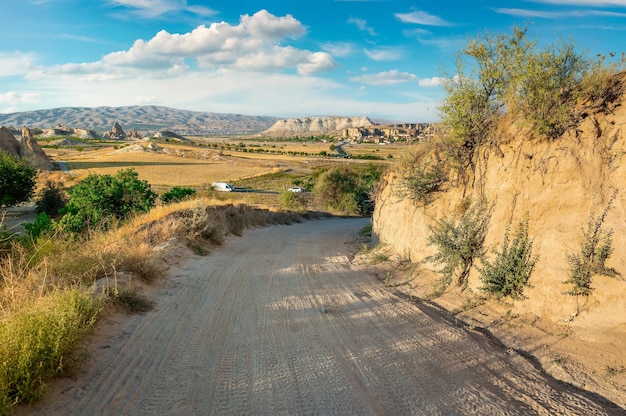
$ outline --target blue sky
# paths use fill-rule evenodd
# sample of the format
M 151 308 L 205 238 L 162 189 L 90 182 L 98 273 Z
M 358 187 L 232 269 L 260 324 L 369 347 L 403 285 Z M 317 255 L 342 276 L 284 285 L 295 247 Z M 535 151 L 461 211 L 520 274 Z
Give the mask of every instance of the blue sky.
M 619 57 L 626 44 L 626 0 L 447 0 L 431 1 L 377 0 L 47 0 L 0 0 L 0 112 L 5 113 L 70 106 L 120 106 L 153 104 L 189 110 L 289 117 L 327 115 L 360 116 L 404 122 L 436 121 L 438 105 L 444 94 L 440 84 L 442 77 L 454 74 L 456 55 L 469 40 L 482 33 L 510 33 L 513 26 L 528 27 L 530 36 L 546 44 L 560 39 L 573 40 L 581 52 L 591 55 L 615 53 Z

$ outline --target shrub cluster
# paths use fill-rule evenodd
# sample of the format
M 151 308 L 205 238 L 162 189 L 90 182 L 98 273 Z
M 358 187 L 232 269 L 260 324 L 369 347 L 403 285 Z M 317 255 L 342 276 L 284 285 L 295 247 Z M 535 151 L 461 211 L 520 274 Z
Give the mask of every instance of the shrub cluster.
M 529 278 L 535 265 L 538 260 L 538 256 L 533 256 L 532 251 L 533 240 L 528 237 L 528 220 L 519 224 L 512 241 L 509 236 L 510 232 L 510 226 L 507 227 L 503 243 L 500 251 L 494 250 L 495 259 L 492 263 L 484 259 L 482 269 L 479 269 L 481 274 L 481 278 L 483 285 L 482 290 L 499 298 L 509 296 L 514 299 L 519 299 L 524 298 L 523 293 L 524 287 L 528 285 Z
M 22 202 L 27 201 L 32 197 L 35 185 L 36 169 L 24 160 L 20 160 L 3 151 L 0 151 L 0 207 L 6 207 L 15 205 Z
M 614 194 L 608 205 L 600 215 L 596 218 L 592 213 L 590 215 L 586 231 L 583 232 L 583 236 L 579 253 L 567 253 L 567 260 L 570 271 L 570 278 L 564 283 L 573 285 L 571 290 L 565 293 L 576 296 L 580 295 L 585 296 L 590 295 L 592 291 L 591 282 L 592 275 L 602 275 L 612 277 L 616 277 L 619 273 L 613 268 L 607 267 L 605 263 L 613 252 L 612 241 L 613 231 L 602 228 L 612 202 L 616 195 Z
M 428 257 L 425 261 L 443 266 L 440 270 L 442 277 L 440 284 L 440 291 L 444 290 L 452 281 L 456 275 L 457 284 L 462 287 L 466 286 L 468 276 L 475 259 L 484 257 L 485 251 L 483 246 L 494 205 L 489 206 L 483 200 L 472 206 L 458 217 L 447 217 L 437 221 L 435 225 L 429 227 L 430 233 L 427 241 L 429 245 L 435 246 L 438 250 L 434 255 Z

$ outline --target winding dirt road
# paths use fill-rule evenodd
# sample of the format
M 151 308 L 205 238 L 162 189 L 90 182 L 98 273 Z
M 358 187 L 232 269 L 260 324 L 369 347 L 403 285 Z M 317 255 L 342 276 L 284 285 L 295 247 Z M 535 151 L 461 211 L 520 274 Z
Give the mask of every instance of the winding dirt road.
M 27 410 L 27 414 L 66 415 L 334 415 L 590 415 L 623 414 L 623 410 L 597 396 L 560 383 L 538 371 L 528 360 L 491 343 L 482 335 L 454 325 L 434 311 L 417 306 L 388 292 L 374 277 L 352 268 L 349 259 L 356 233 L 369 222 L 362 219 L 329 219 L 249 230 L 240 238 L 234 238 L 209 256 L 193 258 L 172 269 L 166 289 L 158 296 L 155 310 L 118 322 L 116 338 L 99 338 L 100 350 L 88 371 L 51 389 L 45 401 Z

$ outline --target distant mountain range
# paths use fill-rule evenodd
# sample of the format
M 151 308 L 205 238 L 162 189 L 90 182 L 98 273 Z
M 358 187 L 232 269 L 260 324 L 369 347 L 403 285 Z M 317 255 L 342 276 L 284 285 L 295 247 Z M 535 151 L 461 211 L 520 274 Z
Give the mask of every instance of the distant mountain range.
M 19 128 L 23 127 L 47 129 L 60 126 L 93 130 L 98 133 L 108 132 L 117 121 L 127 133 L 134 129 L 141 133 L 153 133 L 164 130 L 171 131 L 181 135 L 203 135 L 244 134 L 259 133 L 271 127 L 280 118 L 267 116 L 254 116 L 182 110 L 159 106 L 129 106 L 125 107 L 68 107 L 4 114 L 0 114 L 0 126 Z

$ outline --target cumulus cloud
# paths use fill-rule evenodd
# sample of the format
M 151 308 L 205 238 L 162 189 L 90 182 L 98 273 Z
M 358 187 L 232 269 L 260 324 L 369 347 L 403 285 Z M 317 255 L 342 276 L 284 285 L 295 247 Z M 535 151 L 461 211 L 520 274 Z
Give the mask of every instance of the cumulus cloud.
M 433 77 L 429 78 L 419 79 L 418 84 L 422 87 L 436 87 L 440 86 L 444 83 L 446 79 L 445 78 L 437 77 Z
M 129 49 L 110 53 L 97 62 L 85 63 L 72 63 L 54 67 L 52 73 L 73 74 L 106 78 L 142 75 L 146 77 L 157 77 L 168 76 L 189 70 L 188 60 L 194 61 L 203 70 L 227 67 L 262 71 L 295 68 L 300 74 L 310 74 L 330 70 L 338 66 L 331 55 L 325 52 L 314 52 L 280 45 L 280 41 L 287 38 L 295 39 L 307 33 L 305 27 L 291 15 L 280 17 L 271 14 L 264 9 L 252 15 L 242 15 L 238 25 L 232 25 L 225 22 L 214 23 L 209 26 L 201 25 L 190 32 L 179 34 L 163 30 L 147 41 L 140 39 L 135 41 Z
M 350 81 L 359 82 L 364 84 L 373 85 L 390 85 L 414 81 L 419 80 L 417 76 L 413 74 L 405 72 L 400 72 L 397 70 L 390 70 L 390 71 L 375 73 L 377 74 L 367 74 L 351 78 L 350 77 Z
M 430 26 L 451 26 L 453 24 L 439 17 L 435 16 L 423 11 L 416 10 L 409 13 L 397 13 L 393 15 L 400 21 L 404 23 L 409 23 Z

